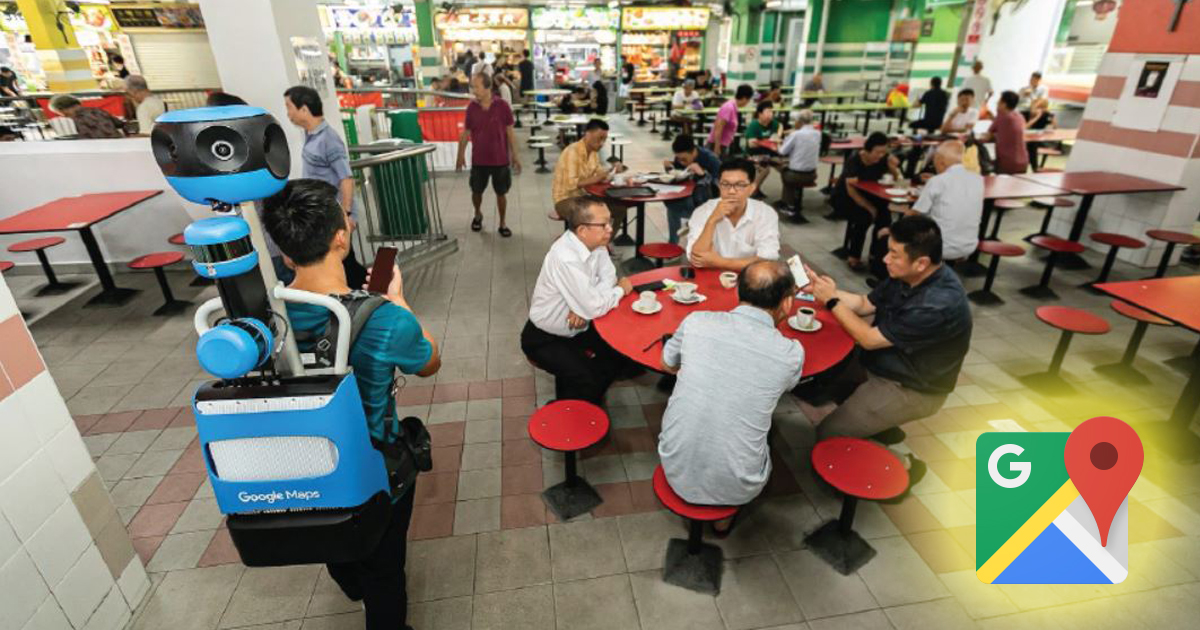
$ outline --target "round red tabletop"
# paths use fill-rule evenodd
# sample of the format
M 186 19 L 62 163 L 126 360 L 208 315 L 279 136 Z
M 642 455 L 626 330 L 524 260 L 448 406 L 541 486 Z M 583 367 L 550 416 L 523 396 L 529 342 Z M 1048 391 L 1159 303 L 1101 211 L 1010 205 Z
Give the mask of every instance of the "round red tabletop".
M 705 296 L 706 300 L 697 304 L 683 305 L 674 301 L 667 290 L 658 291 L 658 300 L 663 309 L 653 315 L 644 315 L 633 311 L 632 304 L 640 296 L 635 292 L 622 299 L 616 308 L 593 322 L 599 335 L 612 347 L 625 356 L 652 370 L 661 371 L 662 343 L 657 343 L 647 349 L 650 344 L 667 333 L 673 333 L 688 314 L 697 311 L 730 311 L 738 305 L 736 288 L 726 289 L 720 285 L 718 270 L 697 269 L 694 281 L 698 286 L 697 292 Z M 813 376 L 829 369 L 847 357 L 853 348 L 854 342 L 829 311 L 816 303 L 796 299 L 792 313 L 804 306 L 813 307 L 822 326 L 817 332 L 805 333 L 794 330 L 784 321 L 777 328 L 786 337 L 800 341 L 805 351 L 802 377 Z M 679 266 L 672 266 L 632 275 L 630 279 L 635 286 L 664 279 L 682 281 Z
M 542 447 L 558 451 L 577 451 L 588 447 L 598 442 L 609 430 L 609 420 L 607 414 L 600 408 L 586 401 L 574 400 L 563 400 L 550 403 L 536 410 L 529 420 L 528 428 L 531 438 Z
M 908 485 L 908 475 L 902 463 L 891 451 L 876 443 L 863 439 L 847 437 L 832 437 L 815 444 L 812 454 L 813 469 L 829 484 L 848 495 L 863 499 L 880 500 L 892 498 L 904 492 Z
M 611 198 L 607 196 L 608 189 L 612 187 L 612 183 L 603 183 L 593 184 L 585 187 L 585 191 L 592 195 L 609 199 L 615 202 L 628 204 L 662 202 L 675 200 L 690 197 L 695 187 L 695 183 L 691 179 L 671 185 L 684 187 L 682 191 L 675 193 L 663 193 L 646 197 L 633 197 Z

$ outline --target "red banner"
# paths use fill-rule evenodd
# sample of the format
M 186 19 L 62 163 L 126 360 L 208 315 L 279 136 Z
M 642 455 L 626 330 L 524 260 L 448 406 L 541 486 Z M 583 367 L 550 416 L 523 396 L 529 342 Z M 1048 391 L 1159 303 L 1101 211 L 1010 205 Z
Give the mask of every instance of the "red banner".
M 124 119 L 126 115 L 125 106 L 125 97 L 123 93 L 95 98 L 80 98 L 81 104 L 86 107 L 96 107 L 104 110 L 116 117 Z M 48 118 L 54 118 L 59 115 L 50 110 L 48 98 L 37 98 L 39 104 Z
M 421 129 L 423 140 L 427 142 L 452 142 L 457 141 L 462 131 L 465 120 L 465 110 L 440 111 L 436 110 L 418 110 L 418 123 Z

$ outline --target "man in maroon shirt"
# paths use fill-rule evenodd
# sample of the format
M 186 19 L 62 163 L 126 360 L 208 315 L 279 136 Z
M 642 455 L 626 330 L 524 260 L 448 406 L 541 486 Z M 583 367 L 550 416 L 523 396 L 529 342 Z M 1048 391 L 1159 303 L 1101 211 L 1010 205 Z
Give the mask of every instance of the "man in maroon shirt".
M 1025 120 L 1016 110 L 1019 100 L 1018 94 L 1012 91 L 1004 91 L 999 98 L 996 115 L 988 131 L 979 139 L 983 142 L 994 142 L 996 172 L 1002 174 L 1018 174 L 1026 172 L 1028 165 L 1028 152 L 1025 146 L 1024 134 Z
M 472 163 L 469 181 L 475 213 L 470 228 L 476 232 L 482 230 L 483 217 L 481 211 L 483 196 L 490 178 L 496 196 L 499 219 L 498 233 L 503 237 L 509 237 L 513 234 L 506 224 L 506 194 L 511 186 L 513 170 L 520 174 L 521 166 L 516 150 L 516 142 L 513 130 L 514 118 L 509 103 L 494 96 L 492 90 L 492 78 L 485 73 L 477 73 L 471 80 L 472 92 L 475 98 L 467 107 L 464 128 L 459 140 L 456 170 L 461 171 L 465 165 L 465 152 L 467 143 L 472 142 Z

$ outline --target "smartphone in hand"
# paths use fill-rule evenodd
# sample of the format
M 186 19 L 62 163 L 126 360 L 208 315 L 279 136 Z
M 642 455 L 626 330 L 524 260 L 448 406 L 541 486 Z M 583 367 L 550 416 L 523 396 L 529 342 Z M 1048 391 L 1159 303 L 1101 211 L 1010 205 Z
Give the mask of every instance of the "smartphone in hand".
M 393 276 L 395 261 L 398 251 L 395 247 L 380 247 L 377 252 L 376 257 L 372 265 L 371 274 L 367 289 L 371 292 L 386 294 Z
M 793 255 L 787 262 L 790 270 L 794 278 L 798 288 L 803 288 L 809 284 L 810 280 L 798 255 Z

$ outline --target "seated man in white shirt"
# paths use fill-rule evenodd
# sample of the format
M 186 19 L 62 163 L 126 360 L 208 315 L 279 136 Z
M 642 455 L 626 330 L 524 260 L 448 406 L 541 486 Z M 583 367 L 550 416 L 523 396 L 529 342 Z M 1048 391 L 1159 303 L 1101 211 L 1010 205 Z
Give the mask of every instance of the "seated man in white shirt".
M 591 320 L 605 315 L 633 290 L 628 278 L 619 279 L 606 247 L 613 235 L 609 210 L 603 202 L 587 197 L 570 198 L 566 208 L 570 229 L 554 242 L 545 257 L 532 295 L 529 319 L 521 334 L 521 350 L 537 366 L 555 376 L 556 398 L 583 400 L 602 406 L 606 390 L 627 361 L 602 340 L 591 324 Z
M 791 211 L 790 220 L 795 223 L 808 223 L 807 219 L 802 215 L 802 202 L 803 188 L 815 185 L 822 135 L 812 124 L 814 115 L 811 110 L 805 109 L 796 113 L 796 129 L 785 138 L 778 152 L 789 160 L 786 167 L 782 172 L 783 190 L 782 199 Z
M 939 144 L 934 156 L 934 164 L 937 174 L 927 182 L 915 204 L 906 214 L 926 214 L 936 222 L 942 233 L 943 247 L 943 260 L 952 265 L 973 253 L 977 247 L 983 204 L 984 185 L 982 176 L 966 169 L 962 163 L 965 147 L 961 141 L 949 140 Z
M 663 347 L 663 369 L 679 376 L 664 414 L 657 448 L 668 481 L 677 494 L 690 503 L 706 505 L 743 505 L 754 499 L 765 486 L 772 472 L 767 438 L 780 395 L 796 386 L 802 374 L 804 350 L 799 343 L 782 335 L 776 327 L 792 310 L 796 283 L 786 264 L 775 261 L 757 261 L 738 274 L 738 306 L 729 312 L 701 311 L 688 315 Z
M 940 130 L 942 134 L 959 133 L 965 133 L 972 130 L 979 119 L 979 110 L 973 106 L 974 92 L 971 88 L 964 88 L 957 94 L 957 106 L 950 111 Z
M 733 158 L 720 166 L 718 183 L 720 197 L 707 202 L 696 209 L 689 220 L 689 232 L 686 250 L 689 261 L 695 267 L 740 271 L 750 264 L 760 260 L 778 260 L 780 241 L 777 213 L 766 203 L 749 198 L 755 191 L 756 166 L 748 160 Z

